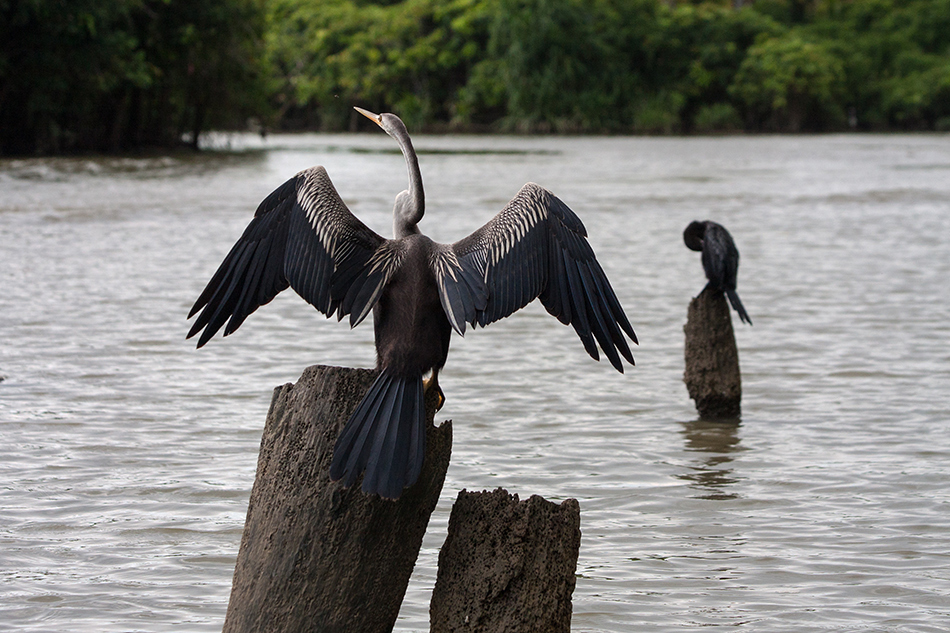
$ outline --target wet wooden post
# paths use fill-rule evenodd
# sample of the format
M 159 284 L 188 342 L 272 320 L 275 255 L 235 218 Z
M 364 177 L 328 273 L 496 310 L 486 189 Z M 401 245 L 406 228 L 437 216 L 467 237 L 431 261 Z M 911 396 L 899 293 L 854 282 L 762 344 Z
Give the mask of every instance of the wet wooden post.
M 500 633 L 510 631 L 522 633 L 569 633 L 572 613 L 571 597 L 575 586 L 575 573 L 580 541 L 580 509 L 576 499 L 568 499 L 558 505 L 535 495 L 524 501 L 500 488 L 492 492 L 460 492 L 451 513 L 446 540 L 440 552 L 438 574 L 430 605 L 430 633 Z
M 275 388 L 262 439 L 256 479 L 251 495 L 223 633 L 302 632 L 306 631 L 380 633 L 392 630 L 431 514 L 439 498 L 451 453 L 451 423 L 434 426 L 435 398 L 426 398 L 428 422 L 426 456 L 420 479 L 395 502 L 364 494 L 356 484 L 348 489 L 329 481 L 328 471 L 336 436 L 375 378 L 376 371 L 319 366 L 307 368 L 297 383 Z
M 722 291 L 707 286 L 701 294 L 690 302 L 687 322 L 685 326 L 685 365 L 684 380 L 701 418 L 738 418 L 741 410 L 741 379 L 737 348 L 728 304 Z

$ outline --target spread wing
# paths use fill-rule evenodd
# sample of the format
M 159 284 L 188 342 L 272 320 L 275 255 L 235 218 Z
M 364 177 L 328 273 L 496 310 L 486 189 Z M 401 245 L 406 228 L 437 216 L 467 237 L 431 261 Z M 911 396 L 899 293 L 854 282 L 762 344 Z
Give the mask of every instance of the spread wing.
M 483 326 L 508 316 L 538 297 L 547 311 L 563 323 L 572 325 L 591 356 L 599 360 L 597 342 L 615 368 L 622 372 L 621 355 L 632 364 L 633 358 L 623 333 L 636 343 L 636 336 L 586 237 L 586 230 L 578 217 L 560 199 L 536 184 L 528 182 L 497 216 L 466 238 L 454 244 L 441 246 L 433 256 L 432 268 L 438 283 L 443 307 L 454 329 L 464 335 L 465 323 Z
M 197 347 L 203 346 L 227 321 L 224 336 L 233 333 L 250 314 L 290 286 L 307 302 L 328 316 L 337 315 L 340 320 L 349 313 L 352 327 L 357 325 L 371 310 L 385 284 L 402 261 L 402 249 L 397 243 L 386 240 L 367 227 L 350 212 L 333 186 L 324 168 L 317 166 L 300 172 L 264 199 L 241 237 L 232 248 L 191 309 L 189 319 L 201 310 L 188 335 L 188 339 L 201 331 Z

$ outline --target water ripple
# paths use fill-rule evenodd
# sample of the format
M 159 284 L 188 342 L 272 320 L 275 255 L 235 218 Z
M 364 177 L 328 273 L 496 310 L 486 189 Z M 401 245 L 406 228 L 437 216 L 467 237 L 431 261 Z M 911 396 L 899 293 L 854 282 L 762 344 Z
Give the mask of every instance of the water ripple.
M 434 513 L 396 631 L 425 630 L 438 553 L 456 491 L 506 487 L 512 492 L 581 501 L 583 531 L 572 628 L 588 632 L 667 631 L 713 626 L 770 632 L 881 631 L 925 633 L 950 629 L 950 492 L 950 398 L 946 279 L 950 277 L 949 148 L 944 137 L 887 135 L 694 139 L 606 138 L 419 137 L 428 201 L 424 228 L 434 239 L 453 242 L 487 221 L 528 179 L 550 187 L 583 218 L 598 255 L 642 342 L 624 376 L 587 357 L 573 332 L 533 306 L 513 318 L 455 339 L 441 384 L 449 398 L 439 417 L 454 418 L 455 449 L 442 498 Z M 352 210 L 380 233 L 388 233 L 393 195 L 405 187 L 405 168 L 385 136 L 305 135 L 221 140 L 237 152 L 137 159 L 36 159 L 0 162 L 0 234 L 5 254 L 0 273 L 0 475 L 0 631 L 218 631 L 222 623 L 272 387 L 295 380 L 310 363 L 368 366 L 374 362 L 372 330 L 327 321 L 294 296 L 282 296 L 255 314 L 239 331 L 196 352 L 184 338 L 186 310 L 264 196 L 298 169 L 323 163 Z M 705 284 L 697 255 L 682 247 L 681 231 L 690 220 L 708 218 L 729 226 L 743 254 L 738 289 L 756 324 L 737 328 L 745 398 L 741 420 L 728 424 L 698 421 L 682 382 L 682 330 L 688 302 Z

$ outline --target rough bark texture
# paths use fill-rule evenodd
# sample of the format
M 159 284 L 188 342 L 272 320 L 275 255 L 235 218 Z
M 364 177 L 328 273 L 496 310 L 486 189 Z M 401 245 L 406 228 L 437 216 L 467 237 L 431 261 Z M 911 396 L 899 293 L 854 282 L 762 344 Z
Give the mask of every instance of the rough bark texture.
M 395 623 L 430 515 L 439 498 L 451 452 L 451 423 L 434 426 L 435 398 L 426 398 L 428 421 L 426 459 L 419 481 L 394 502 L 362 493 L 358 483 L 348 489 L 329 481 L 328 471 L 335 441 L 346 420 L 375 378 L 376 371 L 316 366 L 306 369 L 297 383 L 276 388 L 263 434 L 256 478 L 251 495 L 224 627 L 224 633 L 297 632 L 389 632 Z
M 558 505 L 535 495 L 523 502 L 500 488 L 492 492 L 460 492 L 451 513 L 446 540 L 440 552 L 438 574 L 430 606 L 430 633 L 464 632 L 479 633 L 569 633 L 572 610 L 571 598 L 575 585 L 575 573 L 580 541 L 580 509 L 576 499 L 568 499 Z
M 741 380 L 737 348 L 728 304 L 723 293 L 708 286 L 701 294 L 690 302 L 687 322 L 685 326 L 685 369 L 684 378 L 689 394 L 702 418 L 736 418 L 740 415 L 741 392 Z

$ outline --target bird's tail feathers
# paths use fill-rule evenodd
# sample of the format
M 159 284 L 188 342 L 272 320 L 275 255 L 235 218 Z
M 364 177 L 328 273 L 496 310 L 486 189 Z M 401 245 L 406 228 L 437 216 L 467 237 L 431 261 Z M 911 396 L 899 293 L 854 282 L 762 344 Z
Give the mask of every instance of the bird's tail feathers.
M 370 388 L 349 419 L 337 440 L 330 468 L 331 480 L 343 480 L 344 486 L 351 486 L 365 470 L 362 487 L 364 492 L 392 499 L 398 498 L 404 487 L 414 484 L 421 472 L 425 451 L 425 414 L 423 381 L 421 376 L 408 378 L 394 376 L 384 369 Z
M 742 322 L 752 325 L 752 321 L 745 309 L 738 295 L 734 289 L 726 289 L 725 292 L 732 306 L 738 314 Z

